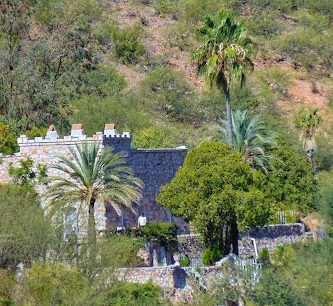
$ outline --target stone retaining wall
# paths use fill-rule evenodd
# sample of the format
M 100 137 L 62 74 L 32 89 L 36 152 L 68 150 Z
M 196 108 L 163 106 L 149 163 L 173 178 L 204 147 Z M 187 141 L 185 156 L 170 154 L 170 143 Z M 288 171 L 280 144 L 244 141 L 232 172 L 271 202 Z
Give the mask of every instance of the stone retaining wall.
M 241 258 L 255 258 L 256 256 L 254 252 L 253 240 L 250 238 L 254 238 L 257 247 L 258 255 L 259 255 L 263 248 L 267 248 L 271 254 L 272 254 L 276 247 L 286 243 L 292 243 L 304 241 L 308 239 L 308 235 L 306 234 L 304 225 L 300 223 L 296 223 L 294 224 L 290 224 L 270 225 L 260 228 L 247 231 L 240 234 L 239 247 L 239 254 Z M 193 257 L 199 257 L 203 255 L 204 247 L 199 235 L 192 235 L 178 235 L 178 247 L 179 251 L 183 256 L 186 255 L 190 258 Z
M 166 267 L 157 267 L 139 268 L 127 269 L 129 268 L 120 269 L 118 273 L 118 279 L 124 281 L 135 283 L 144 283 L 150 280 L 155 284 L 161 287 L 162 291 L 164 297 L 169 299 L 174 303 L 190 303 L 193 298 L 194 291 L 197 290 L 195 281 L 191 276 L 192 268 L 183 268 L 176 266 L 168 266 Z M 208 284 L 211 284 L 218 277 L 222 276 L 221 270 L 217 267 L 202 267 L 200 274 L 204 277 Z

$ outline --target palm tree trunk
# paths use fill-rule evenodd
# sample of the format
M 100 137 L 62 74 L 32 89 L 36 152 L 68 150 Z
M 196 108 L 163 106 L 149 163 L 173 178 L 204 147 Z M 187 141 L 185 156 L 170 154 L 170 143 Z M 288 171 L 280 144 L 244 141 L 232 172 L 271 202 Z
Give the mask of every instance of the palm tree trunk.
M 227 129 L 228 143 L 232 148 L 233 146 L 233 142 L 232 123 L 232 119 L 231 108 L 231 104 L 230 89 L 228 85 L 225 91 L 226 101 L 227 125 Z
M 90 255 L 94 256 L 94 252 L 96 245 L 96 227 L 95 222 L 94 211 L 95 199 L 91 199 L 89 205 L 88 225 L 88 246 Z

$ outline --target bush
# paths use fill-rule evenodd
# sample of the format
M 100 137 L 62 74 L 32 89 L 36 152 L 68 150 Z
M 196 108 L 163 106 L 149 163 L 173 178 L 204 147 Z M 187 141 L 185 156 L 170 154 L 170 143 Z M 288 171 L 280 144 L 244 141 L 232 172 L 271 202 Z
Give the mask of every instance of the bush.
M 161 15 L 168 14 L 173 14 L 177 12 L 178 10 L 178 6 L 179 0 L 154 0 L 154 6 L 157 11 L 157 13 Z
M 107 97 L 102 99 L 98 97 L 90 95 L 91 96 L 84 96 L 80 99 L 72 102 L 72 106 L 76 109 L 70 121 L 73 123 L 79 122 L 83 124 L 85 131 L 88 135 L 91 135 L 98 131 L 103 131 L 105 123 L 116 123 L 118 128 L 121 130 L 127 130 L 134 131 L 149 126 L 149 117 L 144 111 L 140 110 L 138 105 L 131 103 L 132 101 L 119 97 Z
M 260 253 L 259 258 L 259 259 L 265 267 L 266 265 L 267 267 L 268 261 L 269 263 L 270 255 L 268 250 L 265 246 Z
M 216 262 L 222 258 L 222 254 L 220 250 L 216 247 L 211 248 L 209 247 L 207 248 L 206 248 L 202 258 L 202 263 L 205 265 L 214 265 L 215 263 Z
M 17 142 L 17 137 L 13 134 L 11 133 L 9 129 L 4 123 L 0 123 L 0 152 L 6 154 L 12 154 L 17 151 L 18 151 L 19 148 Z
M 137 255 L 138 250 L 144 246 L 143 240 L 139 238 L 131 238 L 126 236 L 120 235 L 111 235 L 110 237 L 104 240 L 100 241 L 99 246 L 101 257 L 101 265 L 104 267 L 134 267 L 139 265 L 142 261 Z
M 177 237 L 177 226 L 174 224 L 166 222 L 156 223 L 149 222 L 147 225 L 141 228 L 141 234 L 145 239 L 152 240 L 156 240 L 158 241 L 162 244 L 167 245 L 176 241 Z
M 133 136 L 132 146 L 135 148 L 159 148 L 172 147 L 174 144 L 171 139 L 168 132 L 165 129 L 158 127 L 153 126 L 153 127 L 142 129 L 135 133 Z
M 125 64 L 137 64 L 141 60 L 143 56 L 146 52 L 144 45 L 140 42 L 141 31 L 142 33 L 141 27 L 137 25 L 123 29 L 121 29 L 115 24 L 111 25 L 110 35 L 111 39 L 114 44 L 114 52 L 115 56 L 121 60 Z
M 161 305 L 160 298 L 160 288 L 152 283 L 152 281 L 149 281 L 143 284 L 135 283 L 129 283 L 117 281 L 112 281 L 114 282 L 107 284 L 102 278 L 101 284 L 96 286 L 99 287 L 94 297 L 91 301 L 90 305 L 117 306 L 124 306 L 122 305 L 134 306 Z
M 63 264 L 57 263 L 52 266 L 37 262 L 36 262 L 28 272 L 23 282 L 29 296 L 32 296 L 37 305 L 83 305 L 89 291 L 89 284 L 87 279 L 79 273 L 79 271 L 75 268 L 71 268 Z
M 20 187 L 9 185 L 2 185 L 0 188 L 0 217 L 0 231 L 1 235 L 0 246 L 0 268 L 9 268 L 15 271 L 17 266 L 20 262 L 29 263 L 38 258 L 45 258 L 46 251 L 49 248 L 51 227 L 49 220 L 44 217 L 44 211 L 38 204 L 38 200 L 35 193 L 24 187 Z
M 168 67 L 162 67 L 164 68 L 159 68 L 149 73 L 145 79 L 140 83 L 140 90 L 141 96 L 145 98 L 145 102 L 147 106 L 152 108 L 156 112 L 175 120 L 182 122 L 187 122 L 200 121 L 200 114 L 197 103 L 195 105 L 195 95 L 192 87 L 184 81 L 184 76 L 181 74 Z
M 126 82 L 123 76 L 120 75 L 115 68 L 105 65 L 99 65 L 96 69 L 86 72 L 82 77 L 83 81 L 80 89 L 81 93 L 89 95 L 92 94 L 102 97 L 111 96 L 116 96 L 125 88 Z
M 0 304 L 3 305 L 11 305 L 10 301 L 12 294 L 13 289 L 15 285 L 15 278 L 13 274 L 12 274 L 7 270 L 1 270 L 0 268 L 0 280 L 1 278 L 0 285 Z
M 182 258 L 181 257 L 180 264 L 182 267 L 189 267 L 190 265 L 190 258 L 189 260 L 188 256 L 186 256 Z
M 274 35 L 278 35 L 282 33 L 287 27 L 285 23 L 280 20 L 276 16 L 271 13 L 265 12 L 253 18 L 249 18 L 246 23 L 249 33 L 256 35 L 261 35 L 265 37 L 269 37 Z

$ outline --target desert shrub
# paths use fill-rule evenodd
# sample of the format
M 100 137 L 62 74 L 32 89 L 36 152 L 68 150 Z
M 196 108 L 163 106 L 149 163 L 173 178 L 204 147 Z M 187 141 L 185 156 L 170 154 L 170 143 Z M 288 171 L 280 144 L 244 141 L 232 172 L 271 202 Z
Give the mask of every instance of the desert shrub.
M 190 258 L 189 260 L 188 256 L 186 256 L 182 258 L 181 257 L 180 264 L 182 267 L 189 267 L 190 265 Z
M 0 245 L 0 267 L 15 270 L 19 262 L 29 263 L 38 258 L 44 258 L 50 243 L 49 238 L 51 230 L 51 226 L 49 221 L 44 215 L 44 211 L 38 204 L 38 200 L 36 194 L 30 189 L 9 185 L 2 185 L 0 188 L 0 217 L 0 230 L 1 234 Z
M 23 282 L 27 291 L 27 295 L 32 297 L 37 305 L 83 305 L 89 291 L 88 280 L 76 269 L 60 263 L 57 263 L 52 266 L 43 263 L 35 262 L 28 272 Z
M 167 35 L 168 41 L 171 47 L 177 46 L 180 50 L 184 51 L 184 50 L 188 51 L 192 50 L 195 44 L 194 35 L 193 36 L 194 31 L 189 24 L 188 24 L 184 22 L 180 21 L 168 27 L 167 31 Z
M 268 249 L 265 246 L 261 251 L 259 256 L 259 260 L 261 261 L 265 268 L 267 266 L 269 262 L 270 256 Z
M 118 128 L 121 130 L 128 130 L 133 131 L 150 126 L 148 115 L 144 111 L 139 109 L 139 105 L 132 103 L 133 101 L 120 97 L 112 97 L 100 98 L 91 95 L 89 96 L 83 96 L 81 99 L 73 101 L 72 104 L 75 110 L 71 118 L 71 122 L 75 123 L 79 122 L 83 124 L 85 130 L 88 135 L 92 135 L 97 131 L 103 131 L 105 123 L 116 123 Z
M 104 65 L 99 65 L 93 70 L 86 72 L 82 77 L 83 80 L 80 91 L 84 94 L 88 95 L 92 94 L 103 97 L 110 96 L 115 96 L 125 87 L 126 83 L 124 77 L 119 74 L 116 69 L 110 66 Z
M 333 33 L 326 31 L 319 33 L 314 29 L 307 27 L 300 27 L 295 31 L 279 37 L 273 44 L 273 47 L 279 49 L 292 58 L 296 66 L 300 66 L 305 68 L 309 71 L 315 71 L 320 75 L 325 75 L 329 72 L 333 65 L 331 56 L 332 52 L 332 45 L 325 43 L 332 38 Z
M 223 4 L 221 1 L 217 0 L 188 0 L 182 2 L 183 11 L 182 18 L 183 19 L 190 25 L 196 24 L 202 21 L 206 15 L 210 14 L 214 14 L 221 9 L 223 5 L 226 5 L 226 3 L 231 1 L 223 1 Z
M 29 138 L 34 139 L 36 137 L 45 137 L 47 132 L 47 128 L 45 127 L 40 126 L 36 126 L 26 131 L 24 134 L 28 136 Z
M 91 300 L 92 304 L 96 305 L 113 306 L 121 306 L 125 305 L 132 306 L 160 305 L 164 304 L 160 301 L 160 288 L 152 283 L 152 281 L 149 281 L 143 284 L 135 283 L 129 283 L 117 281 L 113 281 L 112 283 L 105 283 L 102 278 L 101 283 L 96 285 L 98 287 L 94 296 Z
M 101 265 L 105 267 L 134 267 L 139 265 L 142 261 L 137 255 L 138 250 L 144 246 L 143 239 L 137 238 L 132 238 L 122 235 L 112 235 L 106 239 L 101 241 L 98 247 L 100 251 L 101 257 Z
M 149 240 L 156 240 L 160 242 L 162 244 L 167 245 L 176 241 L 177 231 L 177 227 L 175 224 L 167 222 L 153 223 L 155 222 L 148 222 L 146 226 L 145 226 L 140 229 L 142 237 Z
M 207 121 L 216 121 L 224 117 L 225 109 L 225 95 L 219 91 L 215 89 L 211 89 L 202 93 L 200 99 L 200 108 L 204 116 Z M 233 102 L 233 109 L 253 109 L 259 104 L 258 100 L 253 93 L 251 89 L 247 86 L 233 88 L 235 89 L 231 91 L 231 98 Z
M 140 92 L 143 97 L 145 97 L 145 102 L 147 106 L 152 108 L 154 111 L 167 116 L 172 119 L 182 122 L 192 122 L 195 120 L 200 120 L 200 113 L 197 106 L 193 89 L 188 83 L 184 81 L 184 77 L 180 73 L 175 71 L 168 67 L 162 67 L 150 72 L 140 85 Z
M 133 136 L 132 146 L 135 148 L 159 148 L 172 147 L 174 144 L 169 134 L 169 132 L 162 128 L 155 126 L 147 128 L 143 129 L 142 129 L 136 132 Z
M 0 285 L 0 304 L 3 305 L 11 305 L 10 301 L 14 287 L 16 282 L 15 280 L 15 276 L 7 270 L 3 269 L 1 270 L 0 268 L 0 280 L 1 278 Z
M 142 58 L 146 51 L 144 46 L 140 40 L 142 30 L 140 26 L 136 25 L 122 29 L 120 29 L 118 25 L 114 24 L 111 26 L 110 35 L 111 39 L 114 44 L 114 52 L 115 56 L 121 60 L 125 64 L 137 64 Z
M 259 35 L 261 36 L 268 37 L 281 34 L 286 28 L 286 24 L 284 23 L 280 20 L 274 14 L 266 12 L 262 12 L 260 15 L 253 17 L 255 18 L 250 18 L 246 21 L 246 25 L 249 32 L 257 36 Z
M 202 259 L 202 263 L 205 265 L 214 265 L 215 263 L 216 262 L 222 258 L 222 254 L 218 247 L 209 248 L 211 247 L 205 249 Z
M 330 170 L 333 164 L 333 146 L 327 138 L 320 136 L 316 138 L 316 149 L 314 155 L 314 163 L 316 164 L 316 168 L 319 170 L 323 170 L 327 171 Z
M 9 129 L 4 123 L 0 123 L 0 152 L 6 154 L 12 154 L 17 151 L 18 151 L 17 138 Z
M 154 0 L 154 6 L 156 10 L 159 15 L 172 14 L 173 14 L 177 13 L 178 9 L 179 0 Z

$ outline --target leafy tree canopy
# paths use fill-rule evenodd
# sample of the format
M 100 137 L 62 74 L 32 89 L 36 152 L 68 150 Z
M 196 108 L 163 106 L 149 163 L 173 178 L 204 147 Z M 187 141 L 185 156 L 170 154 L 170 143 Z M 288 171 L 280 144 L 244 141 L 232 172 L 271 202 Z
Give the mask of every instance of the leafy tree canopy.
M 182 216 L 185 220 L 193 222 L 198 231 L 203 235 L 206 245 L 221 245 L 223 239 L 222 235 L 223 227 L 236 217 L 240 228 L 246 228 L 247 226 L 264 225 L 271 213 L 271 208 L 267 201 L 264 193 L 258 188 L 260 184 L 255 172 L 244 162 L 238 152 L 233 151 L 228 145 L 212 142 L 204 142 L 196 148 L 189 152 L 182 167 L 178 171 L 175 177 L 172 181 L 161 188 L 161 192 L 158 198 L 158 202 L 164 206 L 177 216 Z

